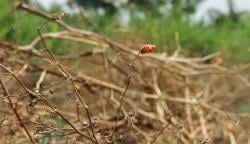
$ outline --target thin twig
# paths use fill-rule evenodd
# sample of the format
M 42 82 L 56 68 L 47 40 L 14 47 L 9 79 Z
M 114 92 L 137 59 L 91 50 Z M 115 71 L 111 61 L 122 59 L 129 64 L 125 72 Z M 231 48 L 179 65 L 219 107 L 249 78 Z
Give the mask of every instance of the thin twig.
M 54 62 L 65 77 L 70 80 L 72 86 L 75 94 L 80 101 L 81 103 L 84 107 L 87 114 L 88 119 L 91 127 L 92 134 L 94 138 L 95 142 L 96 143 L 98 144 L 98 141 L 95 135 L 94 129 L 93 126 L 91 119 L 89 109 L 88 111 L 88 107 L 86 103 L 78 91 L 76 87 L 72 77 L 68 71 L 67 71 L 65 67 L 60 64 L 59 63 L 56 58 L 48 48 L 46 44 L 40 31 L 41 27 L 38 27 L 37 30 L 40 36 L 44 47 L 48 53 L 52 58 Z
M 124 98 L 126 95 L 126 93 L 129 87 L 131 81 L 132 69 L 135 61 L 139 56 L 141 53 L 141 49 L 136 56 L 134 58 L 129 65 L 129 71 L 127 77 L 127 83 L 125 88 L 119 100 L 120 104 L 119 103 L 118 114 L 120 115 L 122 111 L 122 109 Z M 113 128 L 112 129 L 111 135 L 112 137 L 113 133 L 115 130 L 117 126 L 119 120 L 119 116 L 118 116 Z
M 4 84 L 1 78 L 0 79 L 0 84 L 4 91 L 5 95 L 7 98 L 9 102 L 9 106 L 12 110 L 20 123 L 21 127 L 23 128 L 29 139 L 32 144 L 35 144 L 36 143 L 29 132 L 29 131 L 22 121 L 22 120 L 16 109 L 17 107 L 17 105 L 14 105 L 10 97 L 9 96 L 10 94 L 7 88 Z
M 38 98 L 42 100 L 42 102 L 48 106 L 58 115 L 67 123 L 79 134 L 84 137 L 93 142 L 96 143 L 93 139 L 87 136 L 75 127 L 70 121 L 65 118 L 63 114 L 61 114 L 61 112 L 54 107 L 44 96 L 38 93 L 36 93 L 26 87 L 19 79 L 14 73 L 5 66 L 1 64 L 0 63 L 0 67 L 1 67 L 10 73 L 23 89 L 29 94 Z

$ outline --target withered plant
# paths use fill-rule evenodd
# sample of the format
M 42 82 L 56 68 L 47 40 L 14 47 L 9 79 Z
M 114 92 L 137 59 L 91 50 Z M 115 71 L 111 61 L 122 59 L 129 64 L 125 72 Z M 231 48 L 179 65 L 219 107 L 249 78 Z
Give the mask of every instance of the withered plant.
M 105 144 L 109 143 L 138 144 L 164 144 L 168 143 L 175 144 L 194 144 L 225 143 L 238 144 L 249 143 L 249 113 L 241 113 L 234 110 L 240 101 L 249 100 L 250 86 L 249 64 L 243 65 L 233 69 L 225 67 L 222 62 L 213 61 L 221 58 L 218 52 L 204 57 L 188 58 L 180 54 L 181 49 L 178 43 L 178 36 L 176 40 L 178 48 L 173 55 L 154 53 L 155 45 L 148 45 L 132 44 L 118 43 L 100 34 L 75 28 L 63 22 L 63 18 L 69 15 L 65 13 L 49 14 L 23 3 L 17 4 L 17 9 L 29 12 L 45 19 L 44 23 L 37 27 L 38 36 L 29 44 L 24 46 L 6 42 L 0 42 L 0 143 L 22 144 L 27 143 L 46 143 Z M 58 39 L 62 41 L 69 41 L 92 46 L 91 50 L 83 50 L 77 55 L 55 55 L 47 45 L 47 40 Z M 42 33 L 48 22 L 57 24 L 62 27 L 63 31 Z

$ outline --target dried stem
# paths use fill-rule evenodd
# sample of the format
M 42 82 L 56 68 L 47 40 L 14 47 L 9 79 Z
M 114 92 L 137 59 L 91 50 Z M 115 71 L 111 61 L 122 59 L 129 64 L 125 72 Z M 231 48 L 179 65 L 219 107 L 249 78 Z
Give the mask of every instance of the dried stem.
M 81 103 L 84 107 L 87 114 L 87 115 L 90 125 L 93 137 L 94 137 L 95 143 L 99 144 L 98 143 L 98 140 L 96 138 L 93 126 L 91 119 L 89 109 L 88 111 L 88 107 L 86 103 L 78 91 L 76 87 L 72 77 L 70 73 L 60 64 L 59 63 L 56 58 L 48 48 L 42 35 L 40 31 L 41 27 L 38 27 L 37 30 L 40 36 L 44 47 L 48 53 L 52 58 L 54 62 L 65 77 L 70 80 L 72 86 L 75 94 L 78 99 L 79 99 Z
M 23 128 L 29 139 L 32 144 L 35 144 L 35 142 L 30 133 L 29 132 L 29 131 L 22 121 L 22 120 L 16 109 L 17 107 L 17 105 L 14 105 L 10 97 L 9 98 L 10 94 L 7 88 L 4 84 L 1 78 L 0 79 L 0 84 L 3 89 L 4 93 L 5 93 L 5 97 L 8 99 L 9 103 L 9 107 L 11 108 L 19 122 L 20 122 L 21 127 Z
M 91 138 L 87 136 L 76 128 L 70 121 L 65 118 L 63 114 L 62 115 L 60 111 L 59 111 L 47 100 L 46 99 L 44 96 L 38 93 L 36 93 L 27 88 L 17 77 L 15 74 L 6 67 L 4 65 L 0 64 L 0 68 L 1 67 L 10 73 L 15 79 L 19 84 L 26 92 L 32 96 L 34 96 L 42 100 L 42 102 L 48 106 L 58 115 L 72 127 L 77 133 L 86 138 L 95 143 L 95 141 L 91 139 Z

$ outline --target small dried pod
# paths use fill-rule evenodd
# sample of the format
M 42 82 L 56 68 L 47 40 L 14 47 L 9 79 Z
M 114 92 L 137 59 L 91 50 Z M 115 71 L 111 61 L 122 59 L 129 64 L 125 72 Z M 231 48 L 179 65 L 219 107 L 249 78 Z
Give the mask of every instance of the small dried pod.
M 146 44 L 142 46 L 140 53 L 142 54 L 151 53 L 155 51 L 156 47 L 156 45 L 148 44 Z

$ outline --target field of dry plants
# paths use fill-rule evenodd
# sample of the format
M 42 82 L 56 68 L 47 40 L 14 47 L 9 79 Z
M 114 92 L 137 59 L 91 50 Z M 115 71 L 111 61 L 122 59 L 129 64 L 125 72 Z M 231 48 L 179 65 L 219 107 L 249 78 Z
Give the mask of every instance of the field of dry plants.
M 139 53 L 141 48 L 140 44 L 125 44 L 116 42 L 104 36 L 88 31 L 78 29 L 64 23 L 62 18 L 68 15 L 64 13 L 49 14 L 22 3 L 17 6 L 17 9 L 28 12 L 39 17 L 43 17 L 46 22 L 37 28 L 37 37 L 28 45 L 24 46 L 7 42 L 0 42 L 0 144 L 26 144 L 30 143 L 49 144 L 151 144 L 250 144 L 249 130 L 250 126 L 250 114 L 238 112 L 235 107 L 240 103 L 249 100 L 250 86 L 250 65 L 242 65 L 232 68 L 225 67 L 219 53 L 215 53 L 204 57 L 189 58 L 180 54 L 181 48 L 172 55 L 168 55 L 155 52 L 146 54 Z M 49 39 L 60 39 L 60 41 L 69 41 L 92 45 L 92 50 L 83 50 L 77 55 L 67 55 L 61 56 L 53 54 L 45 42 Z M 65 31 L 42 33 L 47 23 L 55 23 L 61 26 Z M 43 50 L 38 50 L 39 46 Z

